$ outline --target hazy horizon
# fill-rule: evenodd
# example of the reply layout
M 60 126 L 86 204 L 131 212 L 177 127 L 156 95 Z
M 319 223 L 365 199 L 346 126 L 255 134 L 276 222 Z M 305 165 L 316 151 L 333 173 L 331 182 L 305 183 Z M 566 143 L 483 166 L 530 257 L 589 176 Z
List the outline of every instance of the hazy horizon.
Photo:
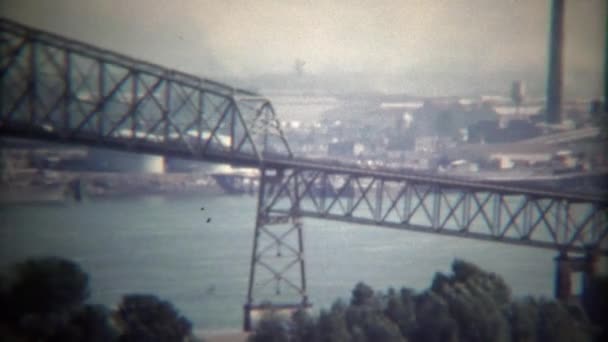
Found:
M 358 91 L 374 91 L 435 96 L 507 92 L 512 80 L 525 80 L 532 95 L 543 95 L 545 86 L 550 4 L 550 0 L 520 1 L 392 1 L 254 1 L 137 1 L 82 2 L 74 0 L 59 0 L 48 2 L 7 0 L 0 4 L 0 10 L 7 18 L 139 58 L 206 77 L 243 84 L 249 87 L 265 88 L 275 80 L 289 85 Z M 564 91 L 567 96 L 601 96 L 606 7 L 601 0 L 583 1 L 566 1 L 564 68 Z M 305 62 L 303 76 L 298 79 L 293 64 L 299 59 Z

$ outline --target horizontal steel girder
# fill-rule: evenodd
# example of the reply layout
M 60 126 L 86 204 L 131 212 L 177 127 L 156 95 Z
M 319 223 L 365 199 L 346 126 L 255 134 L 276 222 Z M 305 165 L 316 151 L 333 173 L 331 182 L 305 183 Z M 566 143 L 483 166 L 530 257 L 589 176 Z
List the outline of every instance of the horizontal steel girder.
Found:
M 569 252 L 579 252 L 594 250 L 608 255 L 608 205 L 604 200 L 563 195 L 539 191 L 519 193 L 514 189 L 488 186 L 470 187 L 456 182 L 452 184 L 421 178 L 400 178 L 387 174 L 377 173 L 365 174 L 301 167 L 282 170 L 281 177 L 275 178 L 273 186 L 267 186 L 261 211 L 267 215 L 290 215 L 335 220 L 431 233 L 552 249 Z

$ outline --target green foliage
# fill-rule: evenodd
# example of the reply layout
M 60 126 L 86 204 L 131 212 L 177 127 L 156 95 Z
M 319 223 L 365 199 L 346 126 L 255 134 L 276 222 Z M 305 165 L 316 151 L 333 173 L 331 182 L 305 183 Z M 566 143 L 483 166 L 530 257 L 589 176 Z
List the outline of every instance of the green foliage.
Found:
M 469 342 L 494 341 L 532 342 L 537 341 L 590 341 L 594 336 L 586 316 L 580 308 L 552 300 L 538 300 L 527 298 L 512 300 L 510 289 L 501 277 L 493 273 L 484 271 L 475 265 L 461 260 L 455 260 L 452 265 L 452 274 L 437 274 L 428 290 L 418 294 L 411 290 L 404 288 L 398 292 L 391 288 L 385 293 L 377 293 L 369 286 L 363 283 L 355 284 L 349 305 L 337 300 L 329 310 L 322 310 L 317 320 L 303 312 L 295 313 L 291 319 L 261 325 L 253 336 L 252 341 L 352 341 L 356 342 L 379 341 L 411 341 L 450 342 L 465 341 Z
M 118 338 L 118 333 L 112 325 L 109 312 L 105 307 L 98 305 L 85 305 L 70 318 L 69 322 L 61 327 L 56 333 L 49 337 L 48 341 L 63 341 L 67 342 L 74 341 L 86 341 L 95 342 L 114 341 Z
M 345 316 L 348 329 L 354 340 L 361 341 L 392 341 L 397 342 L 404 341 L 398 326 L 388 318 L 380 311 L 378 311 L 371 307 L 351 306 L 346 311 Z
M 511 300 L 511 293 L 510 289 L 504 280 L 500 276 L 495 274 L 496 273 L 485 272 L 475 265 L 459 259 L 456 259 L 452 265 L 453 276 L 449 279 L 453 282 L 464 284 L 472 290 L 475 290 L 477 294 L 481 295 L 486 294 L 491 296 L 496 305 L 502 306 L 508 304 Z
M 88 277 L 77 264 L 68 260 L 52 257 L 30 259 L 13 266 L 2 288 L 0 298 L 2 305 L 2 317 L 6 323 L 1 331 L 0 337 L 6 337 L 10 340 L 39 341 L 113 341 L 115 332 L 109 323 L 107 312 L 99 307 L 83 305 L 89 294 Z
M 537 329 L 537 336 L 539 340 L 544 341 L 569 342 L 580 341 L 590 341 L 592 337 L 590 333 L 589 325 L 583 321 L 576 315 L 572 315 L 572 311 L 562 303 L 555 301 L 546 301 L 542 300 L 538 304 Z
M 375 300 L 374 296 L 374 292 L 372 288 L 365 284 L 360 281 L 355 287 L 352 292 L 351 305 L 355 306 L 370 305 Z
M 510 301 L 510 291 L 502 279 L 494 274 L 485 272 L 474 265 L 461 260 L 455 260 L 452 266 L 454 274 L 450 276 L 438 274 L 433 281 L 432 290 L 443 299 L 452 317 L 458 326 L 459 339 L 466 341 L 509 341 L 509 325 L 503 314 L 503 307 Z
M 389 319 L 396 324 L 403 336 L 409 336 L 417 329 L 415 299 L 413 291 L 403 288 L 398 295 L 392 288 L 388 290 L 386 307 L 384 310 L 384 315 Z
M 293 325 L 291 334 L 292 336 L 292 341 L 296 342 L 300 342 L 315 341 L 318 339 L 316 327 L 316 323 L 315 319 L 311 316 L 304 310 L 298 310 L 293 314 L 292 319 Z
M 318 341 L 327 342 L 340 342 L 351 341 L 351 335 L 348 330 L 346 323 L 345 316 L 346 306 L 340 301 L 336 301 L 329 312 L 321 311 L 318 323 Z
M 457 322 L 451 316 L 446 302 L 439 296 L 431 291 L 429 291 L 416 296 L 416 317 L 418 324 L 417 329 L 415 329 L 409 337 L 413 340 L 418 341 L 428 341 L 432 342 L 437 341 L 457 341 L 458 334 L 458 330 Z
M 277 315 L 271 314 L 262 318 L 258 324 L 256 329 L 256 333 L 251 335 L 248 340 L 251 342 L 286 342 L 291 341 L 289 327 L 290 322 L 286 319 Z
M 153 295 L 139 294 L 125 295 L 115 315 L 115 318 L 122 331 L 120 341 L 183 341 L 191 336 L 192 324 L 177 312 L 171 303 L 159 299 Z
M 125 296 L 117 312 L 113 314 L 105 306 L 84 304 L 89 294 L 88 277 L 75 262 L 54 257 L 30 259 L 17 264 L 12 268 L 8 277 L 0 276 L 0 341 L 37 341 L 64 342 L 89 341 L 93 342 L 118 341 L 192 341 L 191 325 L 188 320 L 180 316 L 170 303 L 149 295 L 133 295 Z M 121 331 L 117 330 L 115 324 L 120 327 Z
M 13 314 L 20 315 L 33 314 L 65 313 L 75 309 L 82 305 L 89 295 L 88 276 L 77 264 L 67 260 L 53 257 L 32 259 L 16 264 L 13 271 L 13 282 L 10 286 L 8 292 Z
M 398 292 L 390 288 L 386 293 L 377 293 L 368 285 L 359 282 L 354 288 L 349 304 L 337 300 L 329 310 L 322 310 L 318 319 L 301 310 L 294 313 L 290 319 L 275 315 L 266 316 L 258 325 L 256 332 L 250 336 L 250 341 L 353 341 L 357 342 L 378 341 L 512 341 L 516 342 L 543 341 L 571 342 L 576 341 L 605 340 L 605 329 L 598 334 L 581 308 L 553 300 L 526 298 L 512 300 L 509 288 L 501 277 L 462 260 L 454 260 L 451 275 L 437 274 L 428 290 L 418 294 L 411 290 L 404 288 Z M 88 277 L 76 263 L 57 258 L 38 258 L 16 264 L 9 276 L 0 276 L 0 340 L 17 341 L 192 341 L 192 324 L 179 314 L 172 304 L 151 295 L 126 295 L 114 313 L 102 306 L 84 304 L 89 294 Z M 606 290 L 608 283 L 606 278 L 597 277 L 589 280 L 586 290 L 590 297 L 583 298 L 591 319 L 598 328 L 606 312 Z
M 516 300 L 510 304 L 505 313 L 511 328 L 511 337 L 513 342 L 519 342 L 536 341 L 537 337 L 536 332 L 536 318 L 538 315 L 538 311 L 537 306 L 533 298 L 527 297 L 522 299 Z

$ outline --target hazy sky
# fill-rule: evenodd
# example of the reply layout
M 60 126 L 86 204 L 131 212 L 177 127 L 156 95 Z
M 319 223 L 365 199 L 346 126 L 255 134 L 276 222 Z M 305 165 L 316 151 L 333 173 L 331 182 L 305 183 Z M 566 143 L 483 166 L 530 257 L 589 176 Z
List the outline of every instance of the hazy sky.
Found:
M 141 58 L 205 76 L 230 78 L 293 72 L 294 61 L 299 58 L 306 61 L 305 70 L 309 75 L 350 74 L 375 75 L 389 79 L 411 78 L 418 80 L 438 75 L 435 89 L 441 91 L 443 82 L 451 87 L 469 87 L 509 73 L 545 79 L 549 8 L 549 0 L 371 0 L 318 1 L 222 0 L 213 1 L 193 0 L 52 0 L 1 0 L 0 13 L 12 19 Z M 566 86 L 583 85 L 599 95 L 603 61 L 606 0 L 566 0 Z M 505 90 L 510 80 L 505 80 Z

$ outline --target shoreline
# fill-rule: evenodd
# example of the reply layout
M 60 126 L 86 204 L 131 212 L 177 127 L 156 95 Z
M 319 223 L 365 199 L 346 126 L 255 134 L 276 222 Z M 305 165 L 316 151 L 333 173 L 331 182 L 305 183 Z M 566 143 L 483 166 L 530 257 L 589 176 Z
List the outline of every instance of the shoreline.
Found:
M 203 173 L 167 173 L 163 174 L 141 173 L 82 172 L 22 169 L 12 177 L 0 184 L 0 205 L 39 204 L 58 204 L 72 201 L 76 201 L 74 194 L 74 182 L 78 183 L 78 191 L 82 191 L 84 199 L 93 199 L 116 198 L 136 196 L 159 195 L 180 196 L 202 194 L 227 194 L 211 175 Z

